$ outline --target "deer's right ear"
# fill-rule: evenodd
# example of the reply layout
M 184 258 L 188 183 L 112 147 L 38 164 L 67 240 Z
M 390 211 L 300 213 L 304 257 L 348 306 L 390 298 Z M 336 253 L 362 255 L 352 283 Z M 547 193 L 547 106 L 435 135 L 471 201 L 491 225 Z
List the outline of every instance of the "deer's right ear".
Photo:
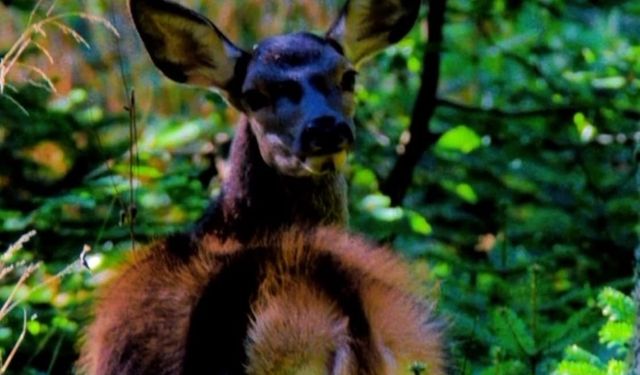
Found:
M 401 40 L 412 28 L 418 16 L 421 0 L 348 0 L 340 15 L 327 32 L 326 36 L 338 42 L 343 48 L 347 57 L 357 66 L 368 57 L 389 45 Z
M 191 10 L 169 1 L 163 0 L 130 0 L 130 9 L 136 28 L 142 39 L 147 50 L 156 66 L 169 78 L 177 82 L 217 88 L 227 91 L 234 91 L 233 85 L 238 79 L 235 75 L 244 71 L 239 68 L 238 64 L 246 64 L 249 54 L 236 46 L 225 37 L 209 19 Z

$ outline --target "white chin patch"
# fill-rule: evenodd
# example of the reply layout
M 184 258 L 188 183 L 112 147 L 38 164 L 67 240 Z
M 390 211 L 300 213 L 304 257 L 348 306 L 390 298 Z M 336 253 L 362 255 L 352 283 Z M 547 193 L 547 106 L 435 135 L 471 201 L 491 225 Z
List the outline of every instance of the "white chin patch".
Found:
M 303 161 L 303 167 L 311 174 L 321 174 L 333 171 L 342 171 L 346 163 L 347 157 L 347 152 L 343 150 L 343 151 L 334 154 L 328 155 L 308 157 Z
M 334 154 L 319 156 L 308 157 L 304 159 L 300 159 L 294 156 L 275 155 L 272 166 L 281 173 L 286 175 L 298 177 L 320 175 L 335 171 L 342 171 L 345 165 L 347 158 L 347 151 L 342 151 Z
M 259 133 L 254 129 L 254 134 L 259 134 L 258 139 L 263 139 L 258 144 L 261 156 L 265 162 L 280 173 L 285 175 L 299 177 L 319 175 L 336 171 L 343 171 L 347 160 L 347 151 L 343 150 L 333 154 L 301 158 L 293 155 L 290 149 L 286 147 L 279 135 L 266 133 Z

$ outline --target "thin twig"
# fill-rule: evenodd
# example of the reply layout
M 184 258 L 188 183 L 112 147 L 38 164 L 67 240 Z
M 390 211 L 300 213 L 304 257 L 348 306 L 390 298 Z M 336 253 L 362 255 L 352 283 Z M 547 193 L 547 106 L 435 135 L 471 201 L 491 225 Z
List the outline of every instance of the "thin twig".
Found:
M 132 89 L 130 96 L 128 107 L 130 124 L 130 147 L 129 154 L 130 158 L 129 163 L 129 172 L 130 194 L 127 212 L 129 223 L 130 237 L 132 245 L 132 249 L 135 249 L 135 219 L 137 211 L 135 203 L 134 168 L 135 161 L 138 161 L 137 154 L 137 135 L 136 110 L 135 91 Z
M 40 267 L 40 263 L 38 263 L 29 265 L 25 271 L 21 275 L 19 279 L 15 285 L 7 299 L 0 310 L 0 321 L 11 311 L 14 309 L 17 304 L 14 300 L 15 295 L 19 289 L 31 275 L 36 269 Z M 32 292 L 28 293 L 31 294 Z
M 21 333 L 13 347 L 9 355 L 5 361 L 0 369 L 0 374 L 4 374 L 7 370 L 8 367 L 25 337 L 27 329 L 27 316 L 26 309 L 23 309 L 23 327 Z

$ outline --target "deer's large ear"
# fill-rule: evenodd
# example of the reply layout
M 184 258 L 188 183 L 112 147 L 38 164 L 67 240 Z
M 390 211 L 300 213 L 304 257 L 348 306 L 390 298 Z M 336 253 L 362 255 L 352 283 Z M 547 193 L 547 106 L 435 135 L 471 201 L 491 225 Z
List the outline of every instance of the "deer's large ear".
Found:
M 346 55 L 353 63 L 357 65 L 370 56 L 389 45 L 398 41 L 406 35 L 415 23 L 419 11 L 421 0 L 348 0 L 339 16 L 327 33 L 327 37 L 335 40 L 344 48 Z
M 219 88 L 228 91 L 232 90 L 230 86 L 235 81 L 234 76 L 241 69 L 237 69 L 238 64 L 245 64 L 248 54 L 229 41 L 217 28 L 212 22 L 205 17 L 191 10 L 169 1 L 163 0 L 130 0 L 130 8 L 133 20 L 147 50 L 156 66 L 168 77 L 174 81 L 202 86 Z

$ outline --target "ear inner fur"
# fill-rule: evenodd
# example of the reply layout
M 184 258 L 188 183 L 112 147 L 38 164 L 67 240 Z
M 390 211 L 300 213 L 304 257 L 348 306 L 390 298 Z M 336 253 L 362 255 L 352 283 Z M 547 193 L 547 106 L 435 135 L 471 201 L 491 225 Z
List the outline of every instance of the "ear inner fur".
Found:
M 385 47 L 398 41 L 404 37 L 413 26 L 418 16 L 421 0 L 399 0 L 381 1 L 359 0 L 348 0 L 339 16 L 327 32 L 327 37 L 337 41 L 344 49 L 348 58 L 357 66 L 372 55 Z
M 247 53 L 237 47 L 207 18 L 189 9 L 175 3 L 163 0 L 135 0 L 130 2 L 130 8 L 133 20 L 148 51 L 154 63 L 167 77 L 180 83 L 187 83 L 207 87 L 215 87 L 225 90 L 229 89 L 229 84 L 234 80 L 237 62 L 246 60 Z

